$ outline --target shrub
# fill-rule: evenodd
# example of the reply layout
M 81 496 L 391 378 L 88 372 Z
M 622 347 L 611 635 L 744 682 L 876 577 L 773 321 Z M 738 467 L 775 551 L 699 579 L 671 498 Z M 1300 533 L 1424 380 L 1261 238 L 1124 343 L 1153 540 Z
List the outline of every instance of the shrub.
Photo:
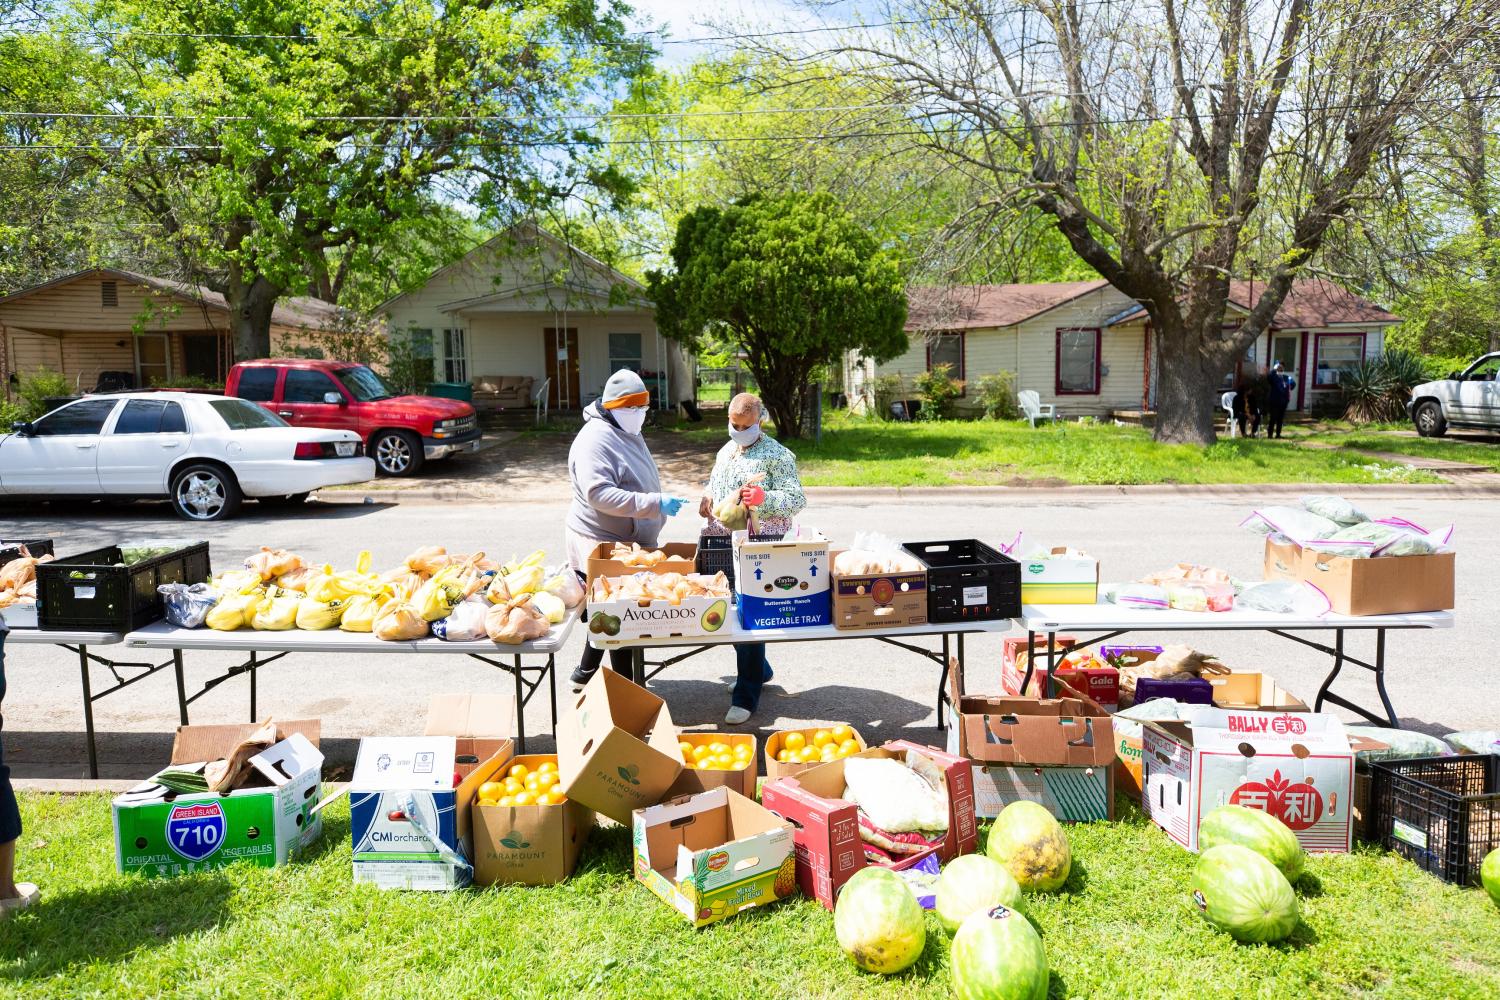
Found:
M 1402 420 L 1405 415 L 1405 407 L 1410 398 L 1413 387 L 1427 380 L 1426 368 L 1420 357 L 1401 349 L 1392 349 L 1375 358 L 1365 360 L 1353 369 L 1344 373 L 1340 383 L 1344 405 L 1344 417 L 1357 424 Z
M 951 366 L 940 363 L 915 378 L 914 383 L 922 404 L 918 416 L 921 420 L 951 420 L 956 410 L 956 400 L 962 395 L 964 386 L 962 382 L 950 377 Z
M 222 393 L 225 383 L 221 380 L 215 380 L 197 375 L 180 374 L 172 377 L 151 377 L 149 386 L 174 389 L 204 389 Z
M 877 375 L 873 381 L 874 402 L 875 414 L 879 419 L 886 420 L 891 419 L 891 406 L 903 395 L 903 382 L 901 376 L 894 374 Z
M 47 409 L 44 400 L 50 397 L 68 396 L 74 394 L 75 388 L 68 378 L 62 374 L 48 369 L 38 368 L 28 375 L 21 375 L 17 389 L 17 403 L 25 415 L 19 419 L 30 421 L 40 417 Z
M 982 376 L 978 382 L 978 400 L 986 418 L 998 420 L 1012 420 L 1019 419 L 1020 413 L 1016 397 L 1015 374 L 1009 370 Z
M 0 399 L 0 434 L 8 433 L 14 423 L 23 422 L 28 419 L 22 406 L 18 403 L 7 400 Z

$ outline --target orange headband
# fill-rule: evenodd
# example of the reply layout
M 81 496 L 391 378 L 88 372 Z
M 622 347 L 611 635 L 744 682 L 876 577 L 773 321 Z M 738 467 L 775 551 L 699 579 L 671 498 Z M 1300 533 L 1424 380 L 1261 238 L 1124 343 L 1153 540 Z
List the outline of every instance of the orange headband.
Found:
M 631 408 L 648 406 L 650 401 L 649 392 L 643 391 L 625 395 L 609 401 L 605 401 L 602 405 L 604 409 Z

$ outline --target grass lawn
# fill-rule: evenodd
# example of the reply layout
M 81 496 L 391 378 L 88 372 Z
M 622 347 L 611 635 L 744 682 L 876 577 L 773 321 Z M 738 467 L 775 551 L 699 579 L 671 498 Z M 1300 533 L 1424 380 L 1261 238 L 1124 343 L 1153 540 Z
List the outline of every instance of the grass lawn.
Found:
M 821 443 L 792 442 L 806 486 L 930 486 L 955 485 L 1321 483 L 1440 482 L 1436 476 L 1370 458 L 1355 451 L 1301 448 L 1291 441 L 1256 439 L 1222 440 L 1209 448 L 1157 444 L 1143 428 L 1069 423 L 1031 428 L 1023 422 L 965 421 L 902 424 L 851 419 L 839 413 L 827 421 Z M 721 427 L 680 432 L 716 440 L 724 436 Z
M 1480 442 L 1446 438 L 1434 439 L 1375 433 L 1360 429 L 1334 436 L 1310 438 L 1337 444 L 1343 447 L 1375 452 L 1384 452 L 1420 458 L 1437 459 L 1468 463 L 1500 471 L 1500 446 Z
M 42 884 L 44 903 L 0 928 L 0 992 L 29 998 L 97 996 L 498 997 L 945 997 L 951 995 L 945 940 L 930 918 L 928 950 L 909 973 L 884 980 L 859 972 L 835 946 L 831 917 L 815 902 L 791 900 L 696 931 L 631 878 L 628 839 L 623 830 L 594 830 L 576 877 L 557 888 L 465 891 L 451 894 L 391 893 L 351 885 L 347 807 L 328 809 L 324 837 L 312 857 L 279 871 L 246 867 L 170 880 L 118 876 L 112 858 L 109 798 L 26 794 L 22 796 L 21 874 Z M 1051 969 L 1051 997 L 1500 997 L 1500 911 L 1482 892 L 1448 887 L 1396 857 L 1373 851 L 1312 859 L 1300 887 L 1303 923 L 1282 946 L 1241 946 L 1204 923 L 1188 899 L 1191 858 L 1131 810 L 1121 823 L 1072 827 L 1074 873 L 1062 894 L 1029 900 L 1027 909 L 1045 938 Z

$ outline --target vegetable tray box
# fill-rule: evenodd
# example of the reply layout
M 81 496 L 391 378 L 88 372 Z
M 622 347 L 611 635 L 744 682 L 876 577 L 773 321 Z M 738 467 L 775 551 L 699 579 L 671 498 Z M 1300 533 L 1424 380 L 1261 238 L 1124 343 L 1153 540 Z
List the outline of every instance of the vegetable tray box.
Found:
M 1097 603 L 1100 568 L 1097 559 L 1063 548 L 1056 548 L 1042 558 L 1021 559 L 1021 600 L 1024 604 L 1067 605 L 1091 605 Z
M 791 895 L 797 889 L 791 824 L 731 788 L 721 787 L 693 795 L 681 796 L 633 813 L 634 868 L 637 880 L 688 919 L 694 927 L 703 927 L 746 909 L 768 904 Z
M 156 782 L 155 777 L 116 797 L 111 808 L 118 870 L 150 876 L 169 876 L 217 869 L 241 860 L 266 868 L 288 863 L 315 842 L 321 834 L 321 817 L 314 809 L 320 798 L 323 756 L 316 746 L 321 725 L 315 720 L 278 724 L 287 737 L 249 760 L 253 778 L 244 787 L 227 792 L 176 792 Z M 206 762 L 224 758 L 259 727 L 254 725 L 180 726 L 174 740 L 169 771 L 202 772 Z
M 948 751 L 972 761 L 976 815 L 987 819 L 996 816 L 1009 803 L 1024 800 L 1040 803 L 1062 822 L 1110 821 L 1114 816 L 1114 786 L 1116 751 L 1112 718 L 1098 704 L 1083 696 L 1041 700 L 1027 697 L 958 696 L 955 690 L 954 717 L 948 729 Z
M 474 884 L 539 886 L 560 883 L 571 876 L 594 823 L 594 812 L 582 803 L 569 799 L 559 804 L 535 804 L 514 806 L 472 804 Z M 500 780 L 510 768 L 520 763 L 534 772 L 542 762 L 552 759 L 550 755 L 509 755 L 508 749 L 483 761 L 474 772 L 481 783 Z
M 1347 852 L 1351 849 L 1353 784 L 1355 757 L 1340 719 L 1321 713 L 1190 708 L 1183 721 L 1150 721 L 1143 723 L 1143 808 L 1171 839 L 1192 851 L 1198 851 L 1198 829 L 1203 815 L 1226 802 L 1264 811 L 1284 821 L 1308 852 Z
M 852 574 L 834 574 L 832 607 L 833 625 L 840 630 L 852 630 L 923 625 L 928 621 L 927 575 L 924 570 L 890 573 Z M 832 566 L 836 564 L 840 549 L 830 552 Z
M 600 576 L 615 577 L 628 576 L 634 573 L 645 572 L 657 574 L 676 573 L 688 574 L 696 572 L 697 545 L 690 543 L 666 543 L 653 550 L 665 553 L 666 559 L 653 566 L 632 566 L 611 557 L 615 543 L 606 542 L 600 544 L 589 556 L 587 566 L 588 585 L 592 587 L 593 581 Z
M 833 909 L 838 891 L 855 873 L 872 863 L 867 857 L 860 831 L 859 811 L 855 804 L 843 799 L 847 758 L 809 768 L 796 776 L 766 781 L 761 790 L 762 804 L 777 815 L 791 821 L 795 829 L 797 880 L 804 894 Z M 947 791 L 949 823 L 946 835 L 935 849 L 912 855 L 890 867 L 897 870 L 912 867 L 935 854 L 941 863 L 974 850 L 979 841 L 970 764 L 965 758 L 906 741 L 894 741 L 862 752 L 854 757 L 904 760 L 908 752 L 922 756 L 942 771 Z
M 736 585 L 741 626 L 746 630 L 774 629 L 825 626 L 832 623 L 829 542 L 815 533 L 799 537 L 772 541 L 751 539 L 746 531 L 738 531 L 733 535 L 736 567 Z
M 565 795 L 626 826 L 634 810 L 659 803 L 684 769 L 678 732 L 665 700 L 610 669 L 598 670 L 561 719 L 557 732 L 558 768 Z

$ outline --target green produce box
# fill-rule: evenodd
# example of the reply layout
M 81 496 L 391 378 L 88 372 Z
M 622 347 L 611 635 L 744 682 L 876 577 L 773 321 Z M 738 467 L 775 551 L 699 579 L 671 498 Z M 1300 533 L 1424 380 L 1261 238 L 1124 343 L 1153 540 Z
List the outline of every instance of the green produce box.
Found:
M 317 840 L 321 833 L 321 817 L 311 810 L 320 801 L 322 756 L 316 745 L 320 724 L 313 722 L 280 724 L 290 735 L 250 760 L 253 774 L 245 786 L 227 793 L 173 793 L 151 779 L 114 799 L 113 820 L 118 870 L 150 876 L 171 876 L 220 868 L 241 860 L 265 867 L 283 865 Z M 206 761 L 225 758 L 256 726 L 180 726 L 175 740 L 170 770 L 201 772 Z

